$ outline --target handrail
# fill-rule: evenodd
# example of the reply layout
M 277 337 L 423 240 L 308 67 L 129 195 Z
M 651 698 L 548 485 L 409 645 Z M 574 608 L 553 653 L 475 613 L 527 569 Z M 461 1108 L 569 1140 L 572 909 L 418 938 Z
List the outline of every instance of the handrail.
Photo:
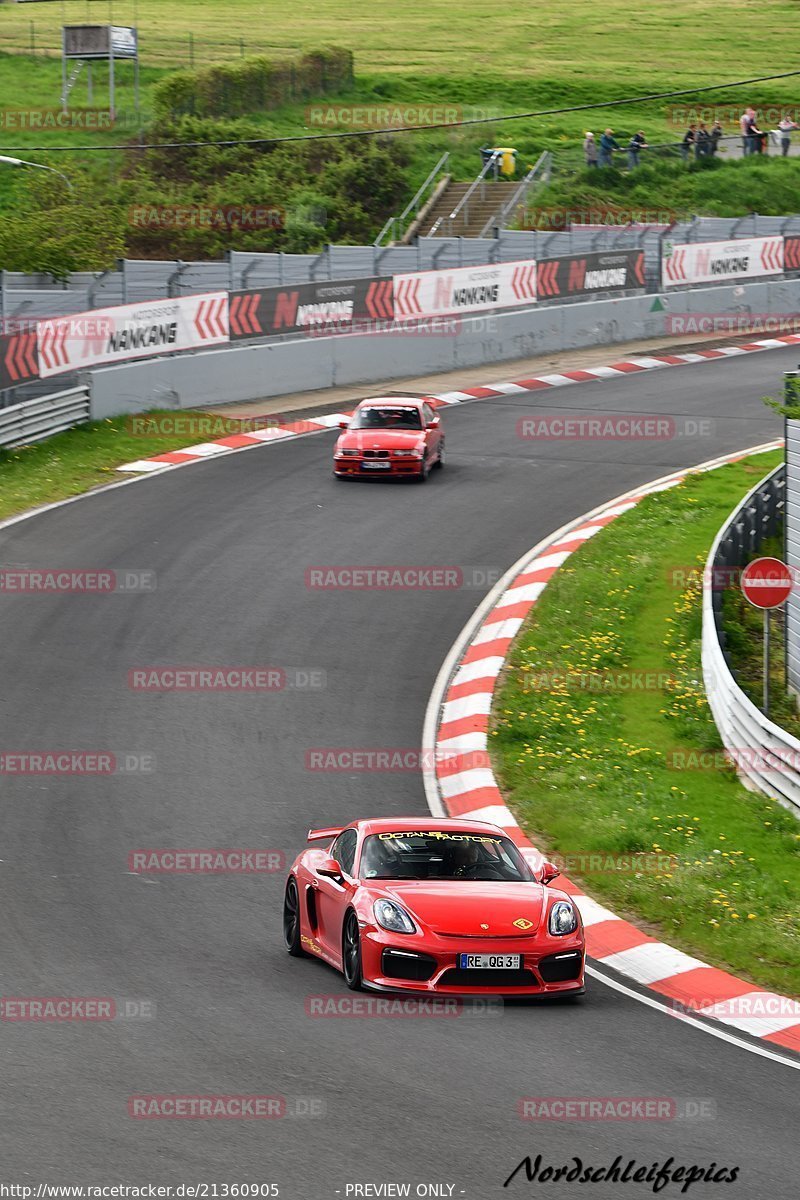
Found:
M 449 151 L 443 153 L 437 163 L 401 214 L 397 216 L 390 217 L 373 243 L 376 247 L 381 245 L 384 237 L 389 229 L 393 227 L 394 233 L 393 241 L 398 239 L 398 229 L 402 237 L 404 222 L 413 209 L 417 214 L 422 197 L 449 160 Z
M 488 219 L 479 236 L 485 238 L 491 228 L 505 228 L 508 217 L 524 200 L 531 185 L 541 166 L 543 170 L 543 176 L 545 182 L 549 174 L 552 162 L 552 152 L 544 151 L 525 176 L 511 198 L 504 204 L 499 213 Z
M 482 199 L 485 192 L 485 177 L 490 169 L 496 170 L 497 163 L 502 154 L 499 150 L 493 150 L 475 179 L 457 205 L 447 218 L 449 235 L 452 236 L 453 221 L 463 209 L 468 217 L 468 203 L 474 192 L 480 184 L 482 188 Z

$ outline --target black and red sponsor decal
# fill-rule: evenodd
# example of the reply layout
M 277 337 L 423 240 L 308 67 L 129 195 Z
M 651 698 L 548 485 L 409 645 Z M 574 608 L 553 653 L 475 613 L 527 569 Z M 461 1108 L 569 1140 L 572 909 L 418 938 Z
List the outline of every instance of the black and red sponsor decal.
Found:
M 786 272 L 795 271 L 800 271 L 800 236 L 786 236 L 784 239 L 784 268 Z
M 35 329 L 0 336 L 0 389 L 11 388 L 39 376 L 39 366 L 37 350 L 37 335 Z
M 568 296 L 636 290 L 644 288 L 645 282 L 644 267 L 644 252 L 639 250 L 592 252 L 540 260 L 537 264 L 537 291 L 539 299 L 557 299 Z
M 368 322 L 392 321 L 394 317 L 394 291 L 392 278 L 365 278 L 349 280 L 331 280 L 237 292 L 230 294 L 230 335 L 232 341 L 288 333 L 319 330 L 329 326 L 340 329 Z

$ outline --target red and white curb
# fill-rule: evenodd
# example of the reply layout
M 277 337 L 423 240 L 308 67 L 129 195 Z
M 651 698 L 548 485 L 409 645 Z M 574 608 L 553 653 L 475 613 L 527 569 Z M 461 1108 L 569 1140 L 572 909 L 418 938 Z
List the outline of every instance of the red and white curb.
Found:
M 490 715 L 496 682 L 515 638 L 548 582 L 572 553 L 621 514 L 630 510 L 645 496 L 674 487 L 690 474 L 709 470 L 783 445 L 776 441 L 677 472 L 605 504 L 552 534 L 514 565 L 477 610 L 442 667 L 426 715 L 423 745 L 435 749 L 425 760 L 424 780 L 428 803 L 434 815 L 488 821 L 502 827 L 535 866 L 543 859 L 509 810 L 492 771 L 488 753 Z M 577 886 L 561 876 L 558 886 L 573 895 L 586 928 L 587 952 L 592 959 L 685 1009 L 776 1045 L 800 1052 L 800 1003 L 760 989 L 648 935 L 586 895 Z
M 610 379 L 642 371 L 692 364 L 800 343 L 800 334 L 792 334 L 735 346 L 729 346 L 688 353 L 632 357 L 606 366 L 541 375 L 511 382 L 504 382 L 428 395 L 427 400 L 435 406 L 448 406 L 470 401 L 564 386 L 577 383 Z M 322 415 L 256 431 L 237 433 L 219 440 L 194 445 L 119 466 L 118 471 L 132 473 L 154 472 L 271 442 L 288 440 L 314 433 L 321 433 L 338 426 L 339 422 L 352 416 L 351 410 Z

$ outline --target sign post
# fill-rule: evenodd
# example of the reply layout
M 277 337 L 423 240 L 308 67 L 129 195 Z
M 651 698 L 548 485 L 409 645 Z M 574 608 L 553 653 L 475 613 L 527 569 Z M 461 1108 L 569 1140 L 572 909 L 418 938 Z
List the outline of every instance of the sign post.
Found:
M 770 634 L 769 615 L 771 610 L 781 606 L 788 598 L 792 590 L 793 580 L 790 568 L 779 559 L 764 557 L 755 560 L 745 567 L 741 575 L 740 584 L 743 594 L 750 604 L 763 611 L 763 711 L 765 716 L 769 717 L 769 648 Z

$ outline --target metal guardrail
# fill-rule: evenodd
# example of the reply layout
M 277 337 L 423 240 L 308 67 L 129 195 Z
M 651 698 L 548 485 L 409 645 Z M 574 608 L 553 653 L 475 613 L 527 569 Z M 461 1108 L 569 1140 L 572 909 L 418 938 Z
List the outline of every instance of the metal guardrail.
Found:
M 489 218 L 482 230 L 480 236 L 487 237 L 493 229 L 501 230 L 505 228 L 516 211 L 526 200 L 528 192 L 535 182 L 546 183 L 549 179 L 552 167 L 552 152 L 544 151 L 525 176 L 509 201 L 506 202 L 498 213 Z
M 433 190 L 438 182 L 440 175 L 444 172 L 450 157 L 449 152 L 444 152 L 435 166 L 401 214 L 397 216 L 390 217 L 373 243 L 375 247 L 380 247 L 389 231 L 393 231 L 390 241 L 396 242 L 400 240 L 405 233 L 410 215 L 413 211 L 415 220 L 425 202 L 423 198 L 429 190 Z
M 725 646 L 721 627 L 722 593 L 714 585 L 726 568 L 743 566 L 748 556 L 758 550 L 765 538 L 776 533 L 784 510 L 785 468 L 780 466 L 757 485 L 736 508 L 718 534 L 710 551 L 704 574 L 702 628 L 702 660 L 704 681 L 709 704 L 724 746 L 740 773 L 761 792 L 776 798 L 800 817 L 800 740 L 767 718 L 737 684 Z
M 90 419 L 90 395 L 88 386 L 83 385 L 0 409 L 0 448 L 12 448 L 43 440 L 54 434 L 65 431 Z
M 447 224 L 448 236 L 452 236 L 453 222 L 462 212 L 465 223 L 469 218 L 469 205 L 475 192 L 479 189 L 481 200 L 485 199 L 487 175 L 491 172 L 496 180 L 498 171 L 498 164 L 502 155 L 499 150 L 489 153 L 481 170 L 455 208 L 444 220 Z M 441 219 L 434 227 L 437 232 L 442 223 Z

